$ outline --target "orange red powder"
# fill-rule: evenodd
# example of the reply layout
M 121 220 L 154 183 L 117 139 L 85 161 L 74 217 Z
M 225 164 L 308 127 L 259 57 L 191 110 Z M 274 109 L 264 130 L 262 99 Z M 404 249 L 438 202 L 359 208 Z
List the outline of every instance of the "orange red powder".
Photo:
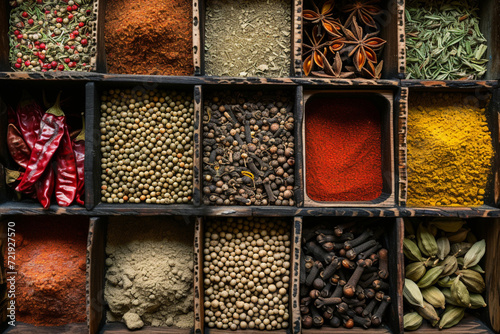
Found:
M 313 97 L 307 101 L 305 111 L 306 187 L 307 194 L 313 201 L 367 201 L 377 199 L 382 193 L 383 182 L 382 174 L 381 115 L 374 103 L 368 99 L 339 98 L 338 95 L 334 97 L 321 96 Z
M 71 218 L 57 219 L 56 223 L 53 218 L 48 219 L 32 218 L 28 219 L 13 220 L 16 224 L 16 257 L 15 261 L 17 273 L 16 280 L 16 304 L 17 308 L 16 321 L 27 323 L 39 326 L 55 326 L 86 321 L 85 297 L 86 243 L 88 227 L 88 220 Z

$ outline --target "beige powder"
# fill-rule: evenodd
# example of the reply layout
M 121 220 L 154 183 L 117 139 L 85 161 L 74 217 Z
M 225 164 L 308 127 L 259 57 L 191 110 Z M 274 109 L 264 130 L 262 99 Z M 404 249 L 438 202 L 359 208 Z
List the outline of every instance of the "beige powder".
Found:
M 105 298 L 109 306 L 107 321 L 124 321 L 129 328 L 139 328 L 144 325 L 159 326 L 170 326 L 182 328 L 192 328 L 194 324 L 193 301 L 193 223 L 189 224 L 182 218 L 163 217 L 155 218 L 110 218 L 106 250 L 106 269 Z

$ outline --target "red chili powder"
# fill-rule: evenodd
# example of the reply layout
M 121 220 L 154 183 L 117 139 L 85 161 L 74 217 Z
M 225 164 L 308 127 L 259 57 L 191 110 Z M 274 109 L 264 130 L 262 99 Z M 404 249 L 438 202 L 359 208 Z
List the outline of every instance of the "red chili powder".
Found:
M 365 201 L 377 199 L 382 194 L 381 139 L 381 118 L 380 113 L 375 104 L 367 99 L 342 98 L 336 97 L 313 97 L 307 101 L 305 113 L 306 167 L 306 187 L 309 198 L 316 201 Z
M 86 321 L 86 284 L 85 280 L 86 260 L 86 242 L 88 227 L 88 221 L 84 219 L 67 218 L 54 222 L 54 218 L 41 220 L 32 218 L 31 221 L 18 219 L 12 220 L 16 223 L 15 230 L 16 236 L 15 263 L 17 272 L 16 281 L 16 321 L 27 323 L 39 326 L 57 326 L 72 323 L 82 323 Z M 4 260 L 7 266 L 7 253 Z

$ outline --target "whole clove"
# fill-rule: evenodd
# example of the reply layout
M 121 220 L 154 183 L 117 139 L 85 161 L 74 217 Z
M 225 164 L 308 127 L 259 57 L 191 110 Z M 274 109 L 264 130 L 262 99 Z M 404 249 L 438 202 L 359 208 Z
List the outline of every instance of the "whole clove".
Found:
M 387 294 L 390 285 L 385 281 L 388 277 L 388 257 L 387 250 L 374 238 L 382 236 L 380 230 L 376 229 L 358 227 L 353 224 L 338 224 L 333 230 L 323 226 L 316 229 L 304 229 L 302 252 L 307 255 L 301 257 L 301 266 L 305 271 L 305 280 L 300 287 L 300 294 L 308 299 L 301 298 L 300 309 L 305 318 L 306 325 L 318 328 L 324 325 L 338 327 L 343 324 L 345 328 L 379 326 L 387 306 L 381 307 L 384 300 L 388 304 Z
M 294 133 L 293 100 L 288 92 L 280 91 L 268 93 L 260 91 L 249 93 L 225 91 L 210 94 L 204 101 L 203 128 L 203 205 L 262 205 L 295 206 L 295 182 Z M 213 190 L 211 186 L 217 186 Z

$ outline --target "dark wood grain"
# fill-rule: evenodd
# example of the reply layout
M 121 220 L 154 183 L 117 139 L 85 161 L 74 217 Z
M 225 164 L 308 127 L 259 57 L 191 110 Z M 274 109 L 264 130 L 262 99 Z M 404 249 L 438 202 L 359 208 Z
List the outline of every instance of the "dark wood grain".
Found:
M 197 217 L 195 224 L 194 247 L 194 312 L 195 316 L 194 323 L 194 328 L 195 334 L 202 334 L 204 330 L 204 299 L 203 276 L 203 242 L 204 238 L 203 221 L 202 217 Z
M 29 324 L 24 323 L 16 322 L 16 327 L 10 326 L 2 333 L 17 334 L 79 334 L 87 334 L 88 332 L 87 325 L 84 323 L 79 323 L 69 324 L 61 326 L 54 326 L 48 327 L 36 326 Z
M 447 329 L 443 331 L 440 331 L 436 328 L 429 325 L 427 321 L 424 321 L 421 327 L 417 331 L 413 331 L 413 333 L 424 334 L 434 334 L 438 333 L 455 334 L 489 334 L 495 333 L 490 329 L 486 325 L 476 318 L 472 316 L 466 315 L 462 320 L 459 325 Z
M 443 88 L 447 89 L 451 88 L 462 89 L 493 88 L 498 87 L 498 82 L 495 80 L 447 80 L 443 81 L 429 80 L 406 79 L 401 81 L 401 87 L 418 88 Z
M 87 320 L 90 334 L 98 333 L 101 326 L 105 321 L 106 303 L 104 297 L 104 286 L 105 264 L 106 224 L 103 218 L 93 217 L 90 220 L 87 247 L 87 269 L 86 273 L 87 287 Z
M 201 205 L 202 199 L 202 180 L 201 182 L 202 174 L 202 148 L 203 108 L 203 104 L 202 87 L 198 85 L 194 87 L 194 134 L 193 138 L 194 142 L 193 171 L 193 204 L 197 206 Z
M 295 193 L 296 207 L 304 207 L 304 189 L 305 175 L 304 156 L 302 153 L 304 152 L 303 145 L 304 141 L 303 134 L 304 104 L 304 97 L 303 86 L 298 86 L 296 90 L 294 111 L 295 115 L 295 182 L 296 188 Z
M 479 2 L 480 12 L 480 29 L 487 41 L 488 48 L 486 54 L 486 59 L 490 59 L 487 65 L 486 79 L 491 79 L 493 80 L 500 79 L 500 53 L 498 52 L 500 49 L 500 26 L 498 23 L 498 19 L 500 16 L 500 0 L 484 0 Z
M 400 45 L 398 42 L 400 39 L 400 17 L 405 14 L 399 11 L 400 8 L 396 0 L 388 0 L 382 2 L 382 14 L 376 17 L 375 19 L 379 24 L 381 26 L 380 37 L 387 41 L 387 42 L 384 46 L 380 59 L 384 61 L 382 73 L 382 78 L 387 79 L 393 79 L 398 78 L 400 71 L 399 67 L 400 54 L 399 50 Z
M 393 334 L 388 326 L 382 325 L 381 327 L 375 328 L 365 329 L 357 327 L 353 327 L 352 329 L 347 329 L 342 327 L 338 328 L 326 327 L 326 326 L 319 329 L 314 328 L 308 329 L 303 329 L 302 332 L 304 334 L 365 334 L 370 333 L 385 334 Z
M 10 155 L 8 151 L 7 142 L 8 119 L 7 105 L 0 96 L 0 163 L 7 167 L 10 159 Z
M 4 167 L 2 163 L 0 163 L 0 203 L 3 203 L 7 201 L 7 190 L 8 192 L 7 186 L 5 180 L 5 172 Z
M 479 233 L 476 232 L 478 238 L 485 238 L 486 244 L 486 253 L 481 264 L 486 271 L 485 276 L 486 287 L 485 296 L 485 300 L 488 306 L 483 318 L 491 327 L 496 332 L 500 332 L 500 265 L 498 245 L 500 244 L 500 219 L 490 219 L 487 224 L 482 224 L 476 227 Z M 478 225 L 476 220 L 473 222 Z
M 177 205 L 129 204 L 100 204 L 90 211 L 75 205 L 65 208 L 53 205 L 47 210 L 43 210 L 39 203 L 28 201 L 22 202 L 6 202 L 0 204 L 0 215 L 70 215 L 103 216 L 132 215 L 131 216 L 177 215 L 186 216 L 213 216 L 244 217 L 255 216 L 264 217 L 297 216 L 324 216 L 365 217 L 456 217 L 467 218 L 480 217 L 484 218 L 493 217 L 500 217 L 500 209 L 489 206 L 484 206 L 472 208 L 450 207 L 407 208 L 403 207 L 379 208 L 360 207 L 354 208 L 340 207 L 320 208 L 306 207 L 302 208 L 269 206 L 263 207 L 241 206 L 226 206 L 222 207 L 210 206 Z
M 100 0 L 95 0 L 93 8 L 94 12 L 97 18 L 95 23 L 93 25 L 93 36 L 97 39 L 94 42 L 96 46 L 95 65 L 94 70 L 98 72 L 105 73 L 107 72 L 107 68 L 105 46 L 105 38 L 104 29 L 106 6 L 106 1 Z
M 407 130 L 408 108 L 408 88 L 402 87 L 399 93 L 399 96 L 396 103 L 399 104 L 398 113 L 398 120 L 397 129 L 398 133 L 396 137 L 398 141 L 397 144 L 398 149 L 397 153 L 398 157 L 398 167 L 397 171 L 398 181 L 398 193 L 397 204 L 405 207 L 407 198 Z
M 9 39 L 8 35 L 9 25 L 9 14 L 8 1 L 0 1 L 0 71 L 11 71 L 9 61 Z
M 114 322 L 110 323 L 106 323 L 103 327 L 99 332 L 99 334 L 119 334 L 142 333 L 154 333 L 177 334 L 192 334 L 194 329 L 186 329 L 163 327 L 159 327 L 145 326 L 141 329 L 132 331 L 128 329 L 124 323 Z
M 405 12 L 404 14 L 405 6 L 405 0 L 397 0 L 396 4 L 397 12 L 397 43 L 398 53 L 397 62 L 398 78 L 403 79 L 406 74 L 406 40 L 405 35 L 406 37 L 405 26 Z
M 202 21 L 202 14 L 200 6 L 205 0 L 193 0 L 192 4 L 193 8 L 192 10 L 193 18 L 193 55 L 194 75 L 201 75 L 203 49 L 202 45 L 202 41 L 203 31 L 201 30 L 204 25 L 204 18 Z
M 86 85 L 86 107 L 85 118 L 86 122 L 85 129 L 86 132 L 85 139 L 85 205 L 88 210 L 92 209 L 100 200 L 100 182 L 101 168 L 99 156 L 100 156 L 100 133 L 98 129 L 100 113 L 99 104 L 95 83 L 91 82 Z
M 292 0 L 292 18 L 291 23 L 292 27 L 291 42 L 291 70 L 292 76 L 301 77 L 303 73 L 302 66 L 302 38 L 303 24 L 302 20 L 303 2 L 302 0 Z
M 293 220 L 291 257 L 292 261 L 291 266 L 291 283 L 289 291 L 290 309 L 291 312 L 290 317 L 290 329 L 293 334 L 297 334 L 301 333 L 301 325 L 300 302 L 300 297 L 299 293 L 300 285 L 299 281 L 300 277 L 300 268 L 301 244 L 303 221 L 303 217 L 294 217 Z

